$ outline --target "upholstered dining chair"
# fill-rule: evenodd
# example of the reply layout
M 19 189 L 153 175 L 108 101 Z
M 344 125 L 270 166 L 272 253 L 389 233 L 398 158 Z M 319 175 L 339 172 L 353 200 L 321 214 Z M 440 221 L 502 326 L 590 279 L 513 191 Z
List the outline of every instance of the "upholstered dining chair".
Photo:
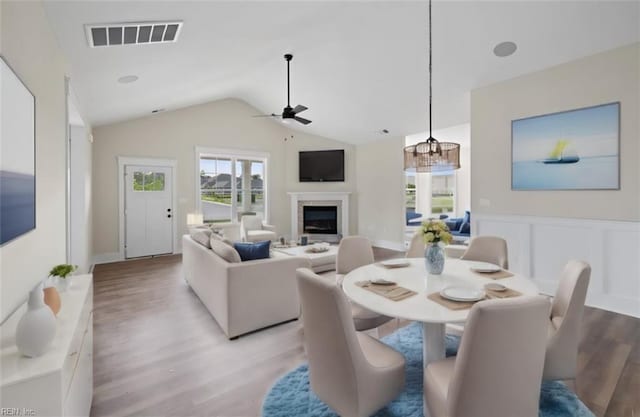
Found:
M 524 296 L 516 298 L 484 301 L 474 305 L 469 314 L 466 328 L 461 340 L 457 356 L 428 364 L 424 374 L 424 388 L 425 402 L 431 417 L 491 417 L 504 416 L 537 417 L 545 353 L 547 324 L 550 306 L 549 300 L 542 296 Z
M 304 330 L 304 344 L 308 360 L 311 387 L 315 394 L 342 417 L 368 417 L 392 400 L 402 391 L 405 382 L 404 357 L 398 352 L 367 334 L 356 332 L 351 316 L 351 307 L 341 289 L 329 281 L 317 275 L 307 268 L 297 269 L 297 282 L 302 308 L 302 315 Z
M 260 215 L 244 215 L 241 217 L 240 228 L 242 240 L 246 242 L 256 242 L 269 240 L 274 242 L 277 238 L 274 226 L 265 223 Z
M 356 236 L 349 236 L 341 239 L 336 256 L 336 284 L 342 289 L 342 281 L 345 275 L 357 268 L 366 265 L 374 263 L 374 256 L 372 246 L 370 242 L 366 237 Z M 391 320 L 393 318 L 376 313 L 350 301 L 352 314 L 355 327 L 357 331 L 364 331 L 374 329 Z
M 478 236 L 471 239 L 467 250 L 461 257 L 460 259 L 466 260 L 486 262 L 497 265 L 504 269 L 508 269 L 508 257 L 507 242 L 503 239 L 499 237 L 489 236 Z
M 562 273 L 557 291 L 553 300 L 548 331 L 548 339 L 543 378 L 547 380 L 567 380 L 576 378 L 578 347 L 580 340 L 580 331 L 585 301 L 590 278 L 591 268 L 587 263 L 571 259 L 566 265 Z
M 408 248 L 405 255 L 406 258 L 418 258 L 424 256 L 425 246 L 422 233 L 416 232 L 413 236 L 411 240 Z

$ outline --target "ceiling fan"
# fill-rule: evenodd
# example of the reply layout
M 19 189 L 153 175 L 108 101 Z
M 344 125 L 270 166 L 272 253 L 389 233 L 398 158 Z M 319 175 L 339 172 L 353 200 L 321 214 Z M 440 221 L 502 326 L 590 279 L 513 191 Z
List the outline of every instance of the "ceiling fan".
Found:
M 283 121 L 294 120 L 304 125 L 308 125 L 312 121 L 307 119 L 297 116 L 297 114 L 302 112 L 308 109 L 308 108 L 302 105 L 297 105 L 294 109 L 290 105 L 290 62 L 294 56 L 291 54 L 285 54 L 284 57 L 287 62 L 287 106 L 283 110 L 282 114 L 277 114 L 273 113 L 269 115 L 259 115 L 253 117 L 281 117 Z

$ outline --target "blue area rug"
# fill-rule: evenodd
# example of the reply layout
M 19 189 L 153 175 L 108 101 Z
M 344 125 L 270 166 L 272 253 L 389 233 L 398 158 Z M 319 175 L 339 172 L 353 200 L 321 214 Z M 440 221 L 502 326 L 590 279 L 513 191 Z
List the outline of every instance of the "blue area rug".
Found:
M 403 354 L 406 360 L 406 381 L 405 390 L 387 406 L 376 413 L 374 417 L 423 417 L 423 398 L 422 336 L 420 324 L 414 323 L 389 335 L 381 340 Z M 308 368 L 305 363 L 277 381 L 266 396 L 263 405 L 262 417 L 339 417 L 311 391 L 308 376 Z M 543 382 L 541 392 L 539 417 L 594 417 L 593 413 L 560 381 Z M 447 335 L 447 356 L 455 356 L 460 338 Z

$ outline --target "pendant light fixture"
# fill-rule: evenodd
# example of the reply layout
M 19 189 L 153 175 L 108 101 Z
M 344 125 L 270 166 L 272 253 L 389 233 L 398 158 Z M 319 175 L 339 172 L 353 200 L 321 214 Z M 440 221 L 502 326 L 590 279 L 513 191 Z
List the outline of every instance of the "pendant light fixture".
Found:
M 404 147 L 404 170 L 410 172 L 423 172 L 446 171 L 460 168 L 460 146 L 458 143 L 446 142 L 440 142 L 432 136 L 432 33 L 431 10 L 431 0 L 429 0 L 428 11 L 429 43 L 429 135 L 428 140 Z

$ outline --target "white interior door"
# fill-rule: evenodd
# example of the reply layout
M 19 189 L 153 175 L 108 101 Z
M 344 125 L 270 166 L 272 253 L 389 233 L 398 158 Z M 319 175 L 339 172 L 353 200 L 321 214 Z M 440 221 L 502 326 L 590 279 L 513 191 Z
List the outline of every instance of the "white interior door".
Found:
M 174 212 L 172 191 L 173 171 L 172 167 L 157 166 L 125 165 L 125 258 L 131 258 L 173 253 L 173 220 Z

